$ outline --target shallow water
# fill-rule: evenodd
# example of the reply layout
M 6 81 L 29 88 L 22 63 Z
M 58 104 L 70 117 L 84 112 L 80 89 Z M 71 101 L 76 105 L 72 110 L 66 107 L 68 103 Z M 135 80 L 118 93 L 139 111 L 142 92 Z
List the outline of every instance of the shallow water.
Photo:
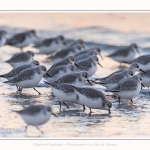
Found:
M 23 91 L 23 95 L 16 93 L 16 87 L 12 85 L 4 84 L 5 79 L 1 78 L 0 81 L 0 97 L 1 101 L 0 118 L 0 137 L 19 137 L 17 138 L 26 137 L 38 137 L 61 138 L 80 138 L 84 137 L 97 138 L 128 138 L 126 137 L 135 138 L 149 138 L 150 136 L 149 131 L 150 127 L 150 91 L 146 89 L 142 90 L 140 94 L 133 99 L 133 105 L 130 104 L 130 101 L 122 100 L 122 104 L 118 104 L 118 100 L 113 98 L 112 93 L 106 93 L 108 98 L 113 104 L 111 116 L 109 116 L 107 111 L 101 110 L 93 110 L 92 116 L 88 116 L 89 111 L 87 107 L 84 113 L 81 106 L 69 103 L 70 108 L 69 109 L 62 105 L 63 112 L 59 111 L 58 99 L 53 99 L 50 95 L 51 91 L 49 87 L 44 86 L 42 80 L 36 89 L 43 94 L 39 95 L 32 89 L 26 89 Z M 9 14 L 11 13 L 3 14 L 1 12 L 0 28 L 5 28 L 13 34 L 27 28 L 34 28 L 38 30 L 38 34 L 41 39 L 48 37 L 55 36 L 62 33 L 69 41 L 80 38 L 86 41 L 86 47 L 88 48 L 96 45 L 101 47 L 103 56 L 123 46 L 128 45 L 133 42 L 136 42 L 140 47 L 141 54 L 148 53 L 150 44 L 149 39 L 150 31 L 149 27 L 150 23 L 150 19 L 148 19 L 149 14 L 123 13 L 112 14 L 108 13 L 78 14 L 70 14 L 72 13 L 64 14 L 43 14 L 45 13 L 37 14 Z M 40 134 L 35 127 L 29 127 L 27 134 L 24 131 L 25 124 L 20 116 L 12 112 L 12 110 L 18 110 L 22 109 L 30 104 L 40 103 L 50 105 L 52 106 L 53 110 L 58 117 L 52 116 L 49 122 L 39 128 L 44 131 L 44 134 Z M 0 48 L 0 74 L 8 72 L 12 68 L 7 64 L 3 62 L 12 56 L 15 52 L 19 52 L 19 49 L 8 46 L 4 46 Z M 109 58 L 104 57 L 104 60 L 99 59 L 104 68 L 98 67 L 96 74 L 92 77 L 103 77 L 118 69 L 119 69 L 119 64 Z M 45 65 L 48 69 L 53 63 L 45 61 L 46 55 L 35 54 L 35 59 L 39 60 L 41 64 Z M 97 88 L 105 92 L 105 88 L 99 85 L 93 85 Z M 24 49 L 27 50 L 32 50 L 37 53 L 37 51 L 30 47 Z M 14 19 L 12 23 L 12 18 Z

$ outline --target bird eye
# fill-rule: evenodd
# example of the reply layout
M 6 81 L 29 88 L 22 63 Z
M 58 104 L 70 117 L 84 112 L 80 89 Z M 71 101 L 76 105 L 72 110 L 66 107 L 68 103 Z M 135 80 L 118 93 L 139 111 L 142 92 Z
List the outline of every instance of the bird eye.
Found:
M 46 67 L 43 66 L 42 69 L 44 71 L 46 71 Z

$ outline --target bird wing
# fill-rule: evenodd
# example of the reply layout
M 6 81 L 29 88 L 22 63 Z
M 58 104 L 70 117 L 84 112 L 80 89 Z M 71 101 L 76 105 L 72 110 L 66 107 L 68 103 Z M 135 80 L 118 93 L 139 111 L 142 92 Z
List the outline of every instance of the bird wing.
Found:
M 25 34 L 26 33 L 20 33 L 15 35 L 11 38 L 9 39 L 8 39 L 6 43 L 9 45 L 15 45 L 24 41 L 26 37 Z
M 75 75 L 71 75 L 69 74 L 70 75 L 66 75 L 54 82 L 54 83 L 58 84 L 65 83 L 70 83 L 74 82 L 77 78 Z
M 21 72 L 16 76 L 12 79 L 8 81 L 4 82 L 5 83 L 9 82 L 13 83 L 20 82 L 25 80 L 29 80 L 32 79 L 33 75 L 34 77 L 35 70 L 33 68 L 29 68 L 29 69 L 24 70 Z
M 137 81 L 135 80 L 130 80 L 126 79 L 121 81 L 110 91 L 113 92 L 118 92 L 126 90 L 124 91 L 130 91 L 134 89 L 136 89 L 137 85 Z
M 107 56 L 109 57 L 120 56 L 125 56 L 123 57 L 127 56 L 130 51 L 128 50 L 130 49 L 124 48 L 126 49 L 121 49 L 116 51 L 113 53 Z

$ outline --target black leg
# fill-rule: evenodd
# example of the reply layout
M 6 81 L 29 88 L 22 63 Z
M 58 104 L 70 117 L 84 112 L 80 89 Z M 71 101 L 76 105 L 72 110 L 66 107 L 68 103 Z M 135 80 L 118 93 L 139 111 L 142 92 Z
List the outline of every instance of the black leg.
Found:
M 131 103 L 133 103 L 132 99 L 131 98 Z
M 33 86 L 33 89 L 37 92 L 38 92 L 39 95 L 41 95 L 40 91 L 39 93 Z
M 25 132 L 27 132 L 28 125 L 26 126 L 25 127 Z
M 120 96 L 119 99 L 119 105 L 121 101 L 120 100 Z
M 37 125 L 36 127 L 43 135 L 44 132 L 39 129 Z
M 91 108 L 89 108 L 90 110 L 89 116 L 91 116 L 91 112 L 92 114 Z
M 86 108 L 85 109 L 85 105 L 83 105 L 83 112 L 84 112 Z
M 20 94 L 21 96 L 22 94 L 22 89 L 23 88 L 19 87 L 18 91 Z
M 149 91 L 149 86 L 148 89 Z
M 59 103 L 60 107 L 60 112 L 61 110 L 61 100 Z
M 69 107 L 64 101 L 63 103 L 68 109 Z

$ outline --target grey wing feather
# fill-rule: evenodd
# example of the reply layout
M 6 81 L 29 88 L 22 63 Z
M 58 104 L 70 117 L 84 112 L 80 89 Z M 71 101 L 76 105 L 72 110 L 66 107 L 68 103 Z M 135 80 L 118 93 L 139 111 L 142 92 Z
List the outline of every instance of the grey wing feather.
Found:
M 35 105 L 28 107 L 23 110 L 17 112 L 20 114 L 34 115 L 38 113 L 42 110 L 42 106 L 33 106 Z
M 25 61 L 29 59 L 30 58 L 28 54 L 23 52 L 24 53 L 18 53 L 14 54 L 9 60 L 5 61 L 9 63 L 14 63 L 20 61 Z
M 136 89 L 137 85 L 137 81 L 135 80 L 124 80 L 120 82 L 110 91 L 114 92 L 117 91 L 115 92 L 124 91 L 130 91 Z
M 59 84 L 64 83 L 70 83 L 74 82 L 77 78 L 76 76 L 72 75 L 69 74 L 69 75 L 64 76 L 53 83 Z
M 109 55 L 107 56 L 109 57 L 118 56 L 122 55 L 120 56 L 127 56 L 129 52 L 129 49 L 122 49 L 118 50 L 115 52 Z
M 79 61 L 76 63 L 79 67 L 82 71 L 83 70 L 87 71 L 87 69 L 91 67 L 91 62 L 89 61 L 81 61 L 83 60 Z
M 12 45 L 17 45 L 15 44 L 20 43 L 24 41 L 26 37 L 25 34 L 26 33 L 22 33 L 18 34 L 14 36 L 10 39 L 8 39 L 7 44 Z
M 34 77 L 34 69 L 33 68 L 31 69 L 27 69 L 21 72 L 16 76 L 12 79 L 8 81 L 6 81 L 6 83 L 9 82 L 13 83 L 20 82 L 25 80 L 29 80 L 32 79 L 33 75 Z
M 29 65 L 26 65 L 22 66 L 12 69 L 13 70 L 8 73 L 3 76 L 5 77 L 13 77 L 17 75 L 22 71 L 30 67 Z

